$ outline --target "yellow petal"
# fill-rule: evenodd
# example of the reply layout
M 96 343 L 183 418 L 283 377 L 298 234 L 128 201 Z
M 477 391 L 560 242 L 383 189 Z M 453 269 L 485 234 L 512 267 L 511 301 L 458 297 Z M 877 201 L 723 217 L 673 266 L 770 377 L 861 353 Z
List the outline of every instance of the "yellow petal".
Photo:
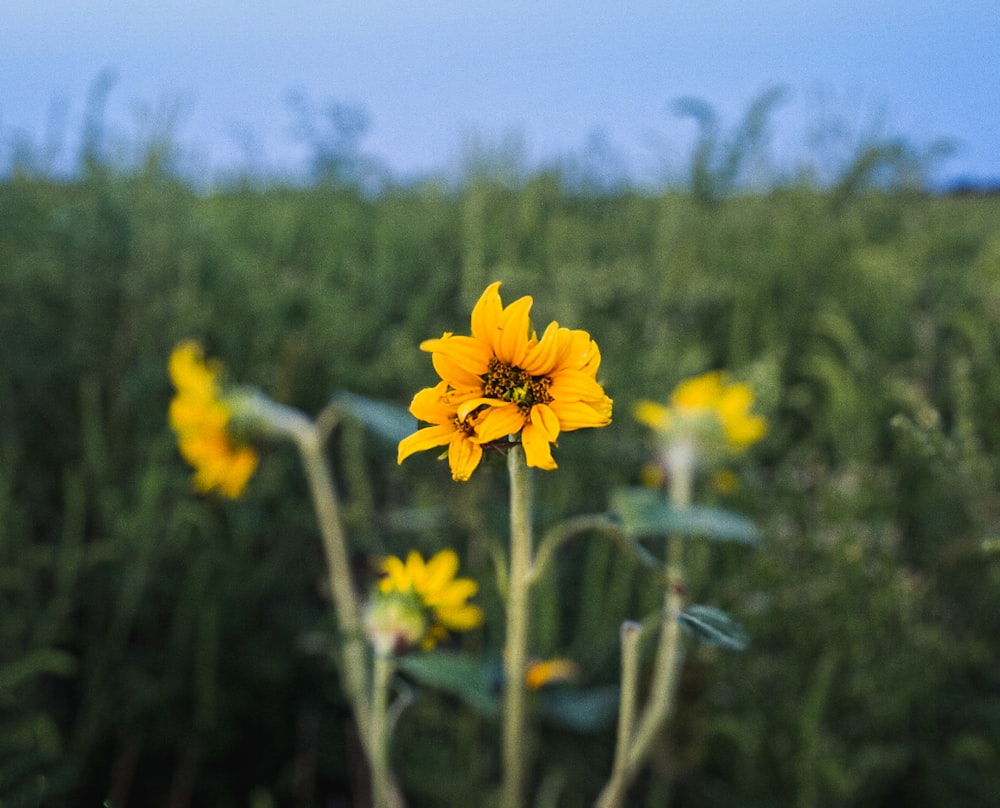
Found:
M 600 354 L 595 343 L 591 338 L 588 332 L 580 330 L 561 329 L 559 335 L 561 347 L 557 361 L 558 367 L 584 371 L 590 375 L 595 376 L 600 363 Z
M 398 446 L 397 463 L 401 464 L 406 458 L 415 453 L 447 444 L 454 436 L 456 431 L 453 425 L 438 425 L 421 429 L 401 441 Z
M 466 578 L 458 578 L 438 590 L 428 594 L 427 605 L 437 608 L 460 606 L 477 593 L 478 585 L 474 580 Z
M 525 459 L 528 466 L 549 470 L 553 470 L 558 467 L 551 454 L 551 444 L 542 431 L 533 424 L 528 424 L 522 429 L 521 439 L 525 454 Z
M 415 550 L 411 550 L 408 554 L 406 561 L 406 568 L 412 582 L 412 588 L 418 592 L 423 589 L 426 576 L 426 569 L 424 561 L 420 553 Z
M 577 370 L 560 370 L 552 376 L 552 384 L 548 391 L 554 400 L 565 401 L 597 400 L 604 396 L 604 390 L 596 380 L 583 371 Z
M 685 409 L 693 409 L 714 407 L 722 390 L 723 374 L 718 371 L 713 371 L 683 381 L 676 387 L 672 395 L 671 400 L 675 407 Z
M 456 335 L 433 341 L 434 347 L 431 353 L 445 353 L 458 364 L 475 375 L 480 375 L 486 372 L 489 361 L 492 357 L 492 352 L 487 342 L 463 335 Z
M 668 429 L 671 421 L 670 409 L 663 405 L 646 399 L 642 399 L 636 403 L 633 412 L 635 419 L 639 422 L 657 431 L 664 431 Z
M 558 417 L 555 413 L 548 405 L 543 404 L 533 405 L 530 414 L 531 424 L 550 442 L 555 442 L 559 435 L 560 429 L 560 425 Z
M 480 462 L 483 454 L 482 446 L 463 435 L 457 435 L 450 442 L 448 452 L 449 465 L 454 481 L 467 481 Z
M 472 605 L 466 605 L 458 608 L 447 608 L 436 611 L 435 615 L 442 625 L 453 631 L 468 631 L 481 625 L 484 621 L 483 611 L 479 607 Z
M 725 386 L 720 392 L 717 405 L 720 413 L 745 413 L 752 408 L 754 401 L 754 395 L 750 387 L 742 383 L 736 383 Z
M 516 404 L 505 403 L 499 406 L 493 406 L 483 412 L 476 420 L 476 438 L 480 443 L 485 443 L 518 433 L 524 424 L 526 417 Z
M 497 358 L 510 365 L 520 367 L 529 346 L 530 334 L 530 323 L 529 314 L 533 301 L 530 296 L 524 296 L 511 304 L 504 309 L 497 327 L 497 333 L 493 346 L 493 350 Z
M 600 402 L 573 402 L 553 401 L 548 406 L 557 414 L 563 432 L 585 428 L 603 427 L 611 423 L 610 411 L 611 399 L 606 399 Z
M 560 330 L 557 322 L 553 321 L 548 326 L 542 336 L 527 352 L 520 367 L 532 376 L 548 375 L 556 366 L 556 362 L 564 346 L 560 343 L 559 334 Z
M 509 403 L 498 399 L 479 396 L 464 400 L 456 407 L 456 414 L 459 419 L 465 420 L 475 411 L 481 407 L 493 407 L 508 406 Z
M 434 593 L 443 589 L 455 575 L 459 567 L 459 559 L 457 553 L 449 548 L 438 552 L 428 560 L 426 566 L 427 572 L 426 585 L 428 593 Z
M 491 345 L 502 313 L 502 302 L 499 293 L 500 282 L 494 282 L 489 285 L 473 308 L 471 318 L 471 329 L 473 337 Z
M 563 658 L 556 658 L 547 660 L 530 663 L 525 674 L 525 684 L 529 690 L 537 690 L 549 683 L 569 681 L 578 675 L 578 666 L 571 660 Z
M 470 387 L 481 383 L 480 376 L 486 372 L 490 354 L 488 347 L 483 344 L 477 343 L 468 337 L 453 337 L 447 340 L 441 340 L 437 349 L 432 352 L 432 363 L 439 376 L 454 387 Z
M 421 422 L 442 425 L 451 422 L 454 417 L 454 409 L 449 406 L 448 393 L 448 384 L 443 381 L 436 386 L 419 391 L 413 398 L 408 411 Z
M 390 556 L 382 562 L 381 568 L 385 575 L 379 583 L 379 589 L 384 593 L 395 591 L 408 591 L 412 585 L 412 579 L 408 569 L 401 559 L 394 556 Z
M 761 439 L 767 432 L 767 421 L 763 417 L 744 413 L 741 417 L 728 419 L 724 423 L 727 440 L 734 448 L 742 450 Z

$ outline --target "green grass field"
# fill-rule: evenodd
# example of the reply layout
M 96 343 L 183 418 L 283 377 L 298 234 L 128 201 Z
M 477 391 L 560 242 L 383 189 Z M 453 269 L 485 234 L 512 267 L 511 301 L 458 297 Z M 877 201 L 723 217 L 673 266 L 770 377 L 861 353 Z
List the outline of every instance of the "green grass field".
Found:
M 615 487 L 636 484 L 649 455 L 646 433 L 630 414 L 639 398 L 663 398 L 684 377 L 719 367 L 752 384 L 772 430 L 740 466 L 737 492 L 701 496 L 751 516 L 764 536 L 758 548 L 693 544 L 689 586 L 700 601 L 722 607 L 746 627 L 752 642 L 741 654 L 690 644 L 681 682 L 679 710 L 633 794 L 636 806 L 992 806 L 1000 776 L 1000 198 L 933 196 L 900 181 L 865 183 L 863 159 L 830 186 L 795 181 L 746 194 L 702 180 L 690 189 L 582 191 L 548 170 L 512 181 L 472 171 L 458 184 L 389 185 L 374 195 L 334 180 L 296 187 L 247 182 L 203 192 L 172 176 L 152 156 L 128 170 L 92 160 L 72 182 L 19 170 L 0 186 L 0 806 L 365 806 L 365 771 L 329 651 L 334 634 L 326 603 L 322 550 L 302 474 L 288 446 L 269 446 L 244 498 L 233 503 L 195 494 L 166 422 L 166 359 L 177 340 L 197 337 L 241 380 L 311 414 L 342 390 L 404 406 L 434 375 L 420 340 L 467 327 L 470 307 L 487 283 L 502 279 L 505 297 L 535 296 L 535 318 L 587 329 L 602 348 L 601 382 L 616 402 L 612 427 L 569 434 L 559 441 L 558 471 L 536 474 L 539 530 L 568 516 L 604 510 Z M 349 421 L 330 444 L 360 582 L 370 581 L 378 554 L 454 546 L 479 582 L 487 623 L 456 646 L 498 670 L 504 625 L 489 547 L 506 533 L 506 479 L 499 461 L 458 485 L 429 453 L 397 466 L 395 444 Z M 618 625 L 658 609 L 656 577 L 608 543 L 586 536 L 569 545 L 535 595 L 532 653 L 570 657 L 581 666 L 580 687 L 597 689 L 618 681 Z M 412 684 L 414 701 L 399 719 L 393 762 L 412 806 L 480 806 L 499 781 L 498 724 L 454 696 Z M 540 711 L 527 738 L 536 806 L 590 806 L 612 765 L 614 722 L 574 726 Z

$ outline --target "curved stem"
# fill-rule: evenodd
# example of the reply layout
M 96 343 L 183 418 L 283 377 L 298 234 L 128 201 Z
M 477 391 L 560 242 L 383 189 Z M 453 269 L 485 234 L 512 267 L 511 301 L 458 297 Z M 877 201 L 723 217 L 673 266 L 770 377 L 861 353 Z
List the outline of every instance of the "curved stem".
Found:
M 510 479 L 510 503 L 511 537 L 509 587 L 507 606 L 507 633 L 504 651 L 504 670 L 505 674 L 503 744 L 503 808 L 521 808 L 524 797 L 524 772 L 525 706 L 526 696 L 524 679 L 529 631 L 529 599 L 532 555 L 531 493 L 529 472 L 521 445 L 515 445 L 510 448 L 507 460 Z
M 579 515 L 566 520 L 547 532 L 540 541 L 531 568 L 530 579 L 532 583 L 540 579 L 559 548 L 569 540 L 587 532 L 596 531 L 608 533 L 612 538 L 620 541 L 624 539 L 624 534 L 620 525 L 606 514 Z
M 364 750 L 375 775 L 377 748 L 373 745 L 372 716 L 368 686 L 370 676 L 367 646 L 360 617 L 361 607 L 351 579 L 348 550 L 332 475 L 324 453 L 321 433 L 310 421 L 298 425 L 291 433 L 301 455 L 320 529 L 326 558 L 329 586 L 340 635 L 342 684 L 354 714 Z M 382 774 L 388 806 L 400 806 L 404 803 L 391 773 L 387 770 Z

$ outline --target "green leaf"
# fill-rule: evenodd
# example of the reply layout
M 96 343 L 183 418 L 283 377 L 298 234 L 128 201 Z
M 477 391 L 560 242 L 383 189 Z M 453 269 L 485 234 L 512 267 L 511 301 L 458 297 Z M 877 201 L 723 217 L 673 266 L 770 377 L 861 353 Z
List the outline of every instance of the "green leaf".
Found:
M 400 669 L 421 683 L 455 695 L 482 714 L 493 716 L 499 715 L 499 704 L 491 686 L 491 679 L 486 668 L 476 661 L 456 652 L 439 650 L 425 653 L 417 653 L 401 657 L 397 661 Z
M 682 509 L 673 508 L 654 490 L 642 488 L 623 488 L 612 493 L 611 508 L 622 520 L 624 529 L 631 537 L 666 535 L 704 536 L 715 541 L 731 541 L 754 546 L 759 541 L 759 530 L 749 518 L 721 508 L 701 506 L 692 506 Z
M 568 688 L 564 687 L 545 692 L 540 696 L 538 710 L 540 716 L 564 728 L 581 733 L 589 733 L 602 731 L 612 725 L 616 717 L 619 703 L 619 687 L 614 684 L 586 689 Z
M 731 650 L 742 651 L 746 649 L 749 643 L 749 637 L 743 627 L 724 612 L 714 607 L 702 605 L 690 605 L 682 610 L 677 619 L 681 626 L 702 642 Z
M 73 655 L 65 651 L 49 648 L 42 648 L 31 652 L 14 661 L 0 667 L 0 690 L 15 687 L 24 681 L 42 675 L 70 676 L 75 673 L 77 666 L 77 660 Z
M 331 403 L 343 412 L 361 423 L 373 432 L 393 442 L 398 442 L 414 432 L 417 427 L 416 419 L 405 409 L 393 403 L 371 398 L 347 391 L 338 391 L 331 397 Z

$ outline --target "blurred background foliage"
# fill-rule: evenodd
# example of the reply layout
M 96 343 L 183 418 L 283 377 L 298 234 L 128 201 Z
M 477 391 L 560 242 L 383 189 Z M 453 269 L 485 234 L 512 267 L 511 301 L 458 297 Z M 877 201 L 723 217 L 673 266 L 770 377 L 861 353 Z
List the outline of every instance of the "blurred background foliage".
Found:
M 765 117 L 781 96 L 771 92 L 728 134 L 704 104 L 679 104 L 702 128 L 686 182 L 641 190 L 573 164 L 526 170 L 502 148 L 471 153 L 459 181 L 389 182 L 357 148 L 364 114 L 337 107 L 328 134 L 303 127 L 316 141 L 313 182 L 297 185 L 245 176 L 206 190 L 177 175 L 169 141 L 155 138 L 124 161 L 109 156 L 95 127 L 74 178 L 55 178 L 23 155 L 0 191 L 0 805 L 364 806 L 367 788 L 358 746 L 337 682 L 319 538 L 300 470 L 289 446 L 270 446 L 244 500 L 232 503 L 196 497 L 166 424 L 166 356 L 180 338 L 201 338 L 238 379 L 313 414 L 341 390 L 403 405 L 434 377 L 419 340 L 466 327 L 469 309 L 488 281 L 503 279 L 505 299 L 534 295 L 535 319 L 588 329 L 603 349 L 602 381 L 616 402 L 613 428 L 567 435 L 558 449 L 559 471 L 537 476 L 539 530 L 571 515 L 604 510 L 613 487 L 637 484 L 650 447 L 629 413 L 638 397 L 664 397 L 683 376 L 723 367 L 754 386 L 773 430 L 742 469 L 739 489 L 701 497 L 753 516 L 763 533 L 759 548 L 693 544 L 693 600 L 721 606 L 745 625 L 753 640 L 742 655 L 691 645 L 682 679 L 680 710 L 634 794 L 635 805 L 762 806 L 995 805 L 1000 774 L 1000 201 L 994 196 L 941 196 L 924 191 L 921 172 L 929 158 L 897 142 L 863 143 L 829 182 L 807 170 L 759 183 Z M 498 664 L 503 615 L 490 555 L 506 536 L 506 483 L 502 463 L 487 463 L 467 485 L 456 485 L 429 453 L 396 467 L 394 446 L 348 421 L 331 441 L 361 586 L 369 585 L 378 553 L 456 546 L 481 587 L 490 622 L 462 644 L 461 652 Z M 620 550 L 593 535 L 570 543 L 537 592 L 533 653 L 572 656 L 594 693 L 617 680 L 619 624 L 657 610 L 657 580 Z M 393 757 L 413 806 L 478 805 L 498 777 L 497 727 L 459 699 L 409 683 L 411 704 L 400 720 Z M 539 806 L 589 806 L 611 766 L 613 726 L 546 715 L 530 738 Z

